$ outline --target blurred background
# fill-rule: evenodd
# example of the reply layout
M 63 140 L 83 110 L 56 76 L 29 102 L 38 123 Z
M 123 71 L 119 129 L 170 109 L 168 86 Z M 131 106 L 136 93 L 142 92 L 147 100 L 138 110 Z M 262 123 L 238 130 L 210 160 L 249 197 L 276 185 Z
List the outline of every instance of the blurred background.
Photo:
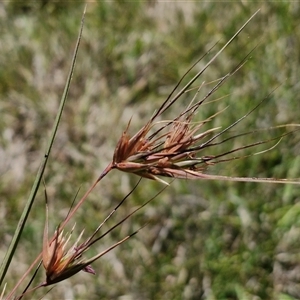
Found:
M 217 42 L 212 55 L 229 39 L 256 10 L 261 10 L 240 35 L 211 66 L 195 85 L 215 80 L 227 74 L 256 46 L 248 62 L 213 95 L 209 100 L 223 99 L 202 105 L 196 117 L 200 121 L 229 106 L 226 110 L 211 122 L 210 126 L 224 128 L 238 119 L 271 93 L 267 101 L 231 131 L 231 135 L 284 124 L 299 123 L 300 64 L 300 2 L 243 1 L 232 3 L 206 2 L 102 1 L 88 3 L 82 39 L 68 99 L 45 176 L 50 212 L 51 233 L 65 217 L 79 189 L 79 199 L 112 158 L 115 145 L 132 116 L 130 133 L 134 134 L 152 115 L 190 66 Z M 137 235 L 93 264 L 96 276 L 81 272 L 57 286 L 46 295 L 47 289 L 41 289 L 27 298 L 47 299 L 300 299 L 300 222 L 299 187 L 279 184 L 177 180 L 152 202 L 94 246 L 86 256 L 91 256 L 113 244 L 147 223 Z M 0 258 L 4 256 L 26 201 L 45 150 L 67 77 L 84 7 L 84 1 L 7 1 L 0 3 L 0 217 Z M 300 178 L 299 133 L 294 133 L 284 138 L 275 149 L 252 157 L 211 166 L 207 171 L 211 174 L 233 176 L 291 178 Z M 89 236 L 108 214 L 132 188 L 139 178 L 133 175 L 112 171 L 98 186 L 77 214 L 75 236 L 85 227 L 85 237 Z M 9 291 L 41 251 L 45 214 L 45 194 L 41 187 L 20 243 L 6 278 Z M 161 183 L 144 179 L 138 188 L 106 225 L 108 229 L 163 188 Z M 273 138 L 295 127 L 261 131 L 209 149 L 205 155 L 214 155 L 256 141 Z M 196 91 L 191 91 L 166 114 L 167 119 L 176 116 L 191 100 Z M 271 148 L 275 143 L 244 151 L 244 155 Z M 190 79 L 209 59 L 209 55 L 190 73 Z M 36 284 L 45 279 L 42 269 L 35 280 Z M 213 85 L 209 85 L 203 90 L 207 92 Z

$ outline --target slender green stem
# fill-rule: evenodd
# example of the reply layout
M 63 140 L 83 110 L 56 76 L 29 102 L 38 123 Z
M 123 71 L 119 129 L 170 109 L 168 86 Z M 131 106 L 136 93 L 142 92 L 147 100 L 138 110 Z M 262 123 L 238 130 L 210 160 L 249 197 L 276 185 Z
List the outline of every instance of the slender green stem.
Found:
M 33 204 L 43 176 L 48 160 L 54 141 L 65 104 L 67 97 L 71 81 L 75 66 L 78 50 L 82 34 L 83 28 L 84 18 L 86 9 L 85 8 L 82 16 L 81 25 L 77 41 L 74 52 L 70 69 L 68 76 L 63 94 L 61 99 L 59 108 L 49 141 L 45 153 L 34 182 L 32 187 L 31 192 L 27 201 L 13 237 L 4 259 L 1 265 L 0 272 L 0 286 L 1 286 L 14 254 L 16 249 L 29 214 Z

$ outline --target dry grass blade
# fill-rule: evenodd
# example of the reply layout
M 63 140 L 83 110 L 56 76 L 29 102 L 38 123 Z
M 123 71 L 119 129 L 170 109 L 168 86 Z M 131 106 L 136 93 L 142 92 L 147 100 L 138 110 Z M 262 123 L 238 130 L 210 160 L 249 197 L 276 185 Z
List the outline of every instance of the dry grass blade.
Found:
M 4 295 L 7 284 L 5 282 L 1 295 L 0 296 L 0 300 L 4 299 Z

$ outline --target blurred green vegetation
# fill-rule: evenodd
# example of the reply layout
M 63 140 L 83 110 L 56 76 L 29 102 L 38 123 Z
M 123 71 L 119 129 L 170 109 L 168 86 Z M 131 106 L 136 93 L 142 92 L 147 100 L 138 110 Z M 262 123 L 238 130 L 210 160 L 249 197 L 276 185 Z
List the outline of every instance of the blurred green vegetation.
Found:
M 235 3 L 191 2 L 100 1 L 88 4 L 83 35 L 68 101 L 45 178 L 51 213 L 50 226 L 53 230 L 65 217 L 77 190 L 81 196 L 111 159 L 118 138 L 132 116 L 132 133 L 139 129 L 160 105 L 187 69 L 215 43 L 220 42 L 211 52 L 216 52 L 258 8 L 262 10 L 242 33 L 225 51 L 199 80 L 198 84 L 218 79 L 234 68 L 257 45 L 249 61 L 212 96 L 211 100 L 226 96 L 223 100 L 203 105 L 196 117 L 202 120 L 228 106 L 209 126 L 228 126 L 246 113 L 272 91 L 271 98 L 229 133 L 235 134 L 278 125 L 299 122 L 300 8 L 299 2 L 261 2 L 255 3 L 242 1 Z M 182 181 L 175 182 L 146 207 L 95 246 L 95 253 L 117 241 L 146 223 L 150 223 L 137 235 L 92 265 L 98 275 L 94 276 L 82 272 L 54 288 L 44 299 L 296 299 L 300 298 L 300 258 L 299 187 L 287 185 L 201 181 Z M 83 10 L 83 1 L 63 1 L 9 1 L 0 4 L 0 159 L 0 208 L 1 258 L 4 254 L 28 195 L 47 141 L 67 76 Z M 284 138 L 276 148 L 263 154 L 214 166 L 209 169 L 209 173 L 233 176 L 292 178 L 300 177 L 299 164 L 299 132 Z M 98 187 L 76 217 L 76 228 L 91 233 L 114 207 L 131 189 L 137 181 L 137 177 L 113 171 Z M 45 215 L 45 198 L 42 187 L 6 279 L 9 291 L 40 251 Z M 136 192 L 124 204 L 107 226 L 111 226 L 139 205 L 155 195 L 162 187 L 160 183 L 143 180 Z M 242 145 L 283 134 L 284 129 L 262 131 L 210 149 L 204 155 L 221 153 Z M 166 116 L 176 116 L 194 94 L 190 92 Z M 273 143 L 243 153 L 256 152 L 271 147 Z M 45 294 L 46 290 L 38 290 L 33 297 L 38 298 Z M 40 282 L 44 276 L 41 271 L 35 282 Z M 209 85 L 203 89 L 203 93 L 213 86 Z

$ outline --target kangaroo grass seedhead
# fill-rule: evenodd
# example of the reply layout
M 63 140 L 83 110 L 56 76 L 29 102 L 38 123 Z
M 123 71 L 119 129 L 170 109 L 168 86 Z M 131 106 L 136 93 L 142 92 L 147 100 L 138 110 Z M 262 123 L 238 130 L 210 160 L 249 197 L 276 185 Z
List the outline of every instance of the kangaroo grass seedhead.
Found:
M 253 112 L 268 99 L 270 95 L 264 98 L 247 113 L 225 128 L 215 127 L 202 131 L 203 126 L 211 121 L 226 109 L 216 113 L 205 120 L 198 122 L 193 122 L 196 112 L 206 99 L 223 83 L 225 79 L 236 71 L 241 66 L 239 66 L 219 80 L 219 81 L 201 100 L 196 101 L 199 90 L 203 85 L 199 87 L 197 92 L 187 108 L 181 112 L 172 120 L 155 121 L 155 118 L 163 113 L 166 102 L 159 109 L 159 113 L 155 114 L 136 134 L 130 137 L 128 133 L 130 122 L 120 138 L 115 149 L 112 162 L 110 167 L 125 172 L 132 173 L 145 178 L 156 180 L 168 185 L 168 183 L 157 176 L 188 179 L 198 179 L 221 180 L 262 182 L 285 183 L 300 184 L 299 180 L 278 179 L 270 178 L 256 178 L 220 176 L 205 174 L 208 166 L 233 160 L 240 159 L 266 152 L 274 148 L 281 140 L 284 136 L 292 133 L 298 130 L 291 131 L 278 136 L 265 140 L 260 140 L 256 142 L 235 148 L 225 152 L 218 153 L 218 146 L 242 136 L 252 134 L 258 134 L 264 129 L 257 129 L 249 132 L 241 133 L 219 140 L 222 135 L 230 130 Z M 233 156 L 231 155 L 242 150 L 254 147 L 276 141 L 275 145 L 261 151 L 249 155 Z M 217 152 L 217 154 L 203 155 L 203 150 L 210 148 L 212 152 Z M 178 98 L 176 97 L 167 104 L 168 109 Z M 293 126 L 298 126 L 296 125 L 288 124 L 284 127 Z M 273 127 L 273 129 L 285 126 L 281 126 Z
M 100 240 L 119 226 L 148 203 L 153 200 L 156 196 L 152 198 L 137 208 L 120 221 L 99 236 L 99 232 L 103 226 L 113 215 L 129 196 L 132 194 L 139 184 L 141 180 L 139 180 L 135 186 L 120 202 L 88 238 L 83 242 L 79 244 L 84 231 L 82 231 L 72 246 L 68 247 L 72 235 L 75 227 L 75 224 L 70 232 L 65 234 L 64 233 L 62 228 L 58 227 L 53 237 L 49 239 L 48 236 L 48 206 L 46 201 L 46 219 L 44 231 L 42 259 L 43 265 L 46 271 L 46 281 L 37 287 L 36 288 L 57 283 L 70 277 L 81 271 L 83 271 L 95 275 L 95 272 L 90 264 L 121 244 L 136 234 L 141 228 L 132 233 L 101 252 L 90 258 L 83 258 L 83 254 L 89 250 L 91 246 Z
M 123 133 L 116 147 L 113 158 L 113 167 L 122 171 L 136 174 L 143 177 L 160 181 L 166 183 L 166 182 L 160 179 L 157 175 L 168 177 L 181 178 L 194 178 L 196 175 L 196 171 L 202 171 L 206 167 L 205 162 L 197 157 L 198 149 L 193 150 L 196 144 L 219 128 L 213 128 L 198 134 L 198 132 L 203 125 L 213 118 L 210 118 L 204 121 L 194 124 L 192 122 L 194 111 L 184 114 L 171 121 L 154 122 L 151 120 L 136 134 L 131 139 L 127 133 L 130 121 L 127 128 Z M 149 136 L 150 130 L 157 125 L 161 125 L 161 127 Z M 200 163 L 204 163 L 203 165 L 199 166 Z
M 75 227 L 75 224 L 72 229 L 69 233 L 64 234 L 64 231 L 59 226 L 56 231 L 53 238 L 49 240 L 48 237 L 48 221 L 49 217 L 48 210 L 48 206 L 46 202 L 46 218 L 44 230 L 43 244 L 43 248 L 42 257 L 43 265 L 46 271 L 46 282 L 43 284 L 44 286 L 53 284 L 59 282 L 68 278 L 72 276 L 82 270 L 83 271 L 93 274 L 95 274 L 94 270 L 89 266 L 89 261 L 82 258 L 82 254 L 90 247 L 84 243 L 79 245 L 79 242 L 83 234 L 84 229 L 80 234 L 74 244 L 68 248 L 71 237 Z
M 153 115 L 150 119 L 134 136 L 130 137 L 128 133 L 130 122 L 118 142 L 113 155 L 112 167 L 123 171 L 133 173 L 143 177 L 160 181 L 166 184 L 168 184 L 157 176 L 162 176 L 180 178 L 198 178 L 206 166 L 206 160 L 196 155 L 203 148 L 195 145 L 218 128 L 213 128 L 201 133 L 196 134 L 203 125 L 212 118 L 210 118 L 193 126 L 192 119 L 200 105 L 219 88 L 225 80 L 237 71 L 245 62 L 248 56 L 235 68 L 229 73 L 219 80 L 206 96 L 199 101 L 194 102 L 201 86 L 188 107 L 172 120 L 159 122 L 154 121 L 160 116 L 185 94 L 191 86 L 206 70 L 223 51 L 239 34 L 250 21 L 257 13 L 257 11 L 209 61 L 174 97 L 173 95 L 183 80 L 197 64 L 199 60 L 187 71 L 161 106 Z M 160 128 L 150 135 L 150 131 L 158 124 L 163 124 Z
M 43 254 L 43 265 L 46 271 L 46 284 L 48 285 L 56 283 L 66 279 L 72 276 L 82 270 L 83 271 L 93 274 L 95 274 L 94 270 L 88 265 L 86 261 L 82 257 L 82 253 L 87 250 L 81 245 L 78 246 L 78 243 L 83 233 L 83 231 L 79 236 L 75 243 L 68 249 L 67 247 L 72 233 L 64 236 L 63 231 L 60 231 L 58 227 L 55 234 L 56 235 L 55 240 L 51 243 L 49 243 L 47 238 L 44 237 Z
M 224 82 L 241 68 L 247 61 L 250 55 L 255 48 L 246 55 L 244 59 L 227 74 L 218 80 L 214 81 L 215 85 L 211 88 L 207 94 L 199 100 L 197 98 L 200 89 L 203 87 L 204 83 L 201 84 L 192 100 L 186 109 L 180 112 L 174 119 L 170 120 L 157 121 L 157 119 L 186 93 L 192 90 L 190 87 L 206 70 L 222 52 L 238 35 L 255 15 L 257 11 L 192 79 L 174 96 L 173 95 L 183 80 L 197 64 L 199 60 L 187 71 L 164 102 L 145 125 L 134 135 L 130 137 L 129 132 L 130 122 L 120 138 L 115 149 L 112 162 L 109 167 L 150 179 L 156 180 L 168 185 L 169 184 L 157 176 L 190 179 L 200 179 L 241 181 L 264 182 L 287 183 L 300 184 L 300 180 L 295 180 L 264 178 L 232 177 L 209 175 L 204 173 L 209 165 L 247 157 L 251 156 L 256 154 L 230 157 L 227 156 L 244 149 L 257 146 L 272 141 L 281 139 L 284 135 L 266 140 L 260 141 L 247 145 L 233 149 L 227 152 L 209 155 L 203 155 L 202 149 L 209 148 L 218 152 L 217 146 L 225 142 L 250 133 L 256 133 L 260 130 L 253 130 L 249 133 L 237 134 L 221 141 L 216 141 L 226 132 L 227 132 L 256 110 L 262 103 L 269 99 L 269 95 L 262 100 L 256 105 L 250 111 L 222 130 L 218 127 L 199 132 L 203 125 L 207 123 L 223 111 L 218 112 L 202 122 L 194 122 L 193 119 L 197 111 L 204 102 L 217 91 Z M 275 147 L 272 147 L 267 150 L 260 151 L 261 154 Z

